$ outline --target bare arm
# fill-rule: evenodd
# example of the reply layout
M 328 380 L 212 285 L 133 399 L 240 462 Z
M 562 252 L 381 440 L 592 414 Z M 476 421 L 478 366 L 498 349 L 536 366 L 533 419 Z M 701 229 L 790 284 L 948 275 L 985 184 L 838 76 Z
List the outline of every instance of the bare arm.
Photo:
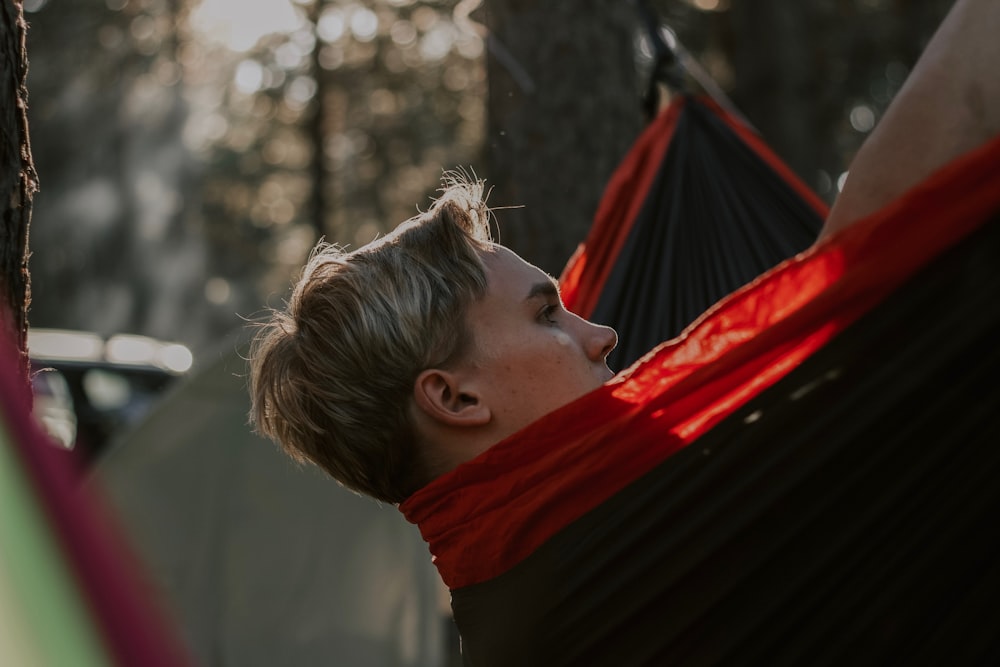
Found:
M 862 146 L 851 165 L 848 179 L 820 234 L 822 238 L 873 212 L 921 181 L 938 168 L 1000 133 L 1000 0 L 958 0 L 928 45 L 908 79 L 871 135 Z

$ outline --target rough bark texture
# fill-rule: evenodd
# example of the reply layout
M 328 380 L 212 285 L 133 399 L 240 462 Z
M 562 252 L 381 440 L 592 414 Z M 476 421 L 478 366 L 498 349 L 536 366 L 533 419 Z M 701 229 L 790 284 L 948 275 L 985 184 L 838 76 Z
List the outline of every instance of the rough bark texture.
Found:
M 26 352 L 27 309 L 30 299 L 30 281 L 28 269 L 28 232 L 31 210 L 31 200 L 37 189 L 37 179 L 31 156 L 26 112 L 27 108 L 26 76 L 28 63 L 25 45 L 26 27 L 20 2 L 13 0 L 0 3 L 0 189 L 2 220 L 0 227 L 0 323 L 3 329 L 2 337 L 15 343 L 22 356 L 26 382 L 28 367 Z
M 636 16 L 631 4 L 617 0 L 543 0 L 487 0 L 489 100 L 487 150 L 490 167 L 484 177 L 495 187 L 489 202 L 495 206 L 523 205 L 523 208 L 499 211 L 501 241 L 547 271 L 557 274 L 587 230 L 608 177 L 641 128 L 642 120 L 634 63 L 633 40 Z

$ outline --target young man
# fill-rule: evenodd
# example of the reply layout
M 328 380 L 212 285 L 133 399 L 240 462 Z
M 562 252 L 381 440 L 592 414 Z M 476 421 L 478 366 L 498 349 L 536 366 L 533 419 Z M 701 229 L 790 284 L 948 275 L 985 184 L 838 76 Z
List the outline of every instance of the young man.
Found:
M 562 307 L 554 279 L 489 239 L 489 213 L 482 198 L 482 184 L 454 180 L 430 209 L 377 241 L 349 254 L 324 244 L 313 253 L 284 313 L 278 313 L 258 338 L 251 358 L 255 422 L 263 432 L 279 441 L 294 458 L 314 462 L 347 487 L 386 502 L 399 503 L 428 482 L 472 458 L 547 413 L 599 387 L 613 376 L 604 361 L 617 342 L 614 330 L 582 320 Z
M 843 462 L 844 438 L 824 449 L 823 433 L 851 427 L 857 415 L 831 412 L 813 388 L 847 374 L 870 404 L 891 391 L 863 374 L 905 347 L 892 335 L 865 339 L 861 358 L 841 359 L 792 388 L 777 425 L 759 410 L 737 413 L 750 400 L 806 367 L 823 347 L 952 247 L 988 225 L 1000 209 L 999 140 L 937 172 L 940 167 L 992 139 L 1000 130 L 1000 80 L 989 73 L 1000 60 L 1000 2 L 959 0 L 859 157 L 816 247 L 721 302 L 692 328 L 615 379 L 603 361 L 616 344 L 616 333 L 565 311 L 552 278 L 489 240 L 489 216 L 479 183 L 452 182 L 429 210 L 373 244 L 347 254 L 323 245 L 312 255 L 287 307 L 261 330 L 250 358 L 254 422 L 295 457 L 316 463 L 349 488 L 394 504 L 421 529 L 449 589 L 468 664 L 715 664 L 810 664 L 825 656 L 834 664 L 884 664 L 908 651 L 954 651 L 957 645 L 978 651 L 994 630 L 974 620 L 978 602 L 961 591 L 1000 592 L 988 566 L 997 554 L 966 538 L 962 525 L 993 542 L 992 517 L 1000 504 L 991 484 L 978 484 L 979 457 L 962 455 L 969 464 L 929 509 L 908 502 L 938 485 L 924 480 L 940 459 L 905 474 L 883 473 L 895 485 L 917 480 L 916 488 L 862 494 L 867 473 L 885 457 L 866 440 Z M 923 389 L 892 408 L 922 418 L 960 386 L 953 373 L 971 365 L 964 358 L 935 372 L 931 402 Z M 812 399 L 812 411 L 797 427 L 807 440 L 781 450 L 784 421 Z M 722 437 L 752 423 L 771 430 L 758 450 Z M 975 456 L 993 456 L 997 425 L 986 423 Z M 961 518 L 937 509 L 969 489 L 993 494 L 961 499 Z M 906 431 L 893 450 L 917 460 L 912 434 Z M 908 358 L 894 361 L 907 377 L 916 375 Z M 891 427 L 876 418 L 868 433 Z M 941 613 L 958 619 L 942 626 Z
M 490 214 L 482 198 L 482 184 L 452 179 L 430 210 L 405 223 L 389 235 L 350 254 L 322 244 L 311 257 L 285 311 L 261 329 L 251 360 L 253 419 L 260 431 L 280 442 L 295 459 L 313 461 L 347 487 L 389 503 L 400 503 L 417 489 L 547 413 L 591 391 L 611 377 L 603 360 L 615 344 L 615 332 L 582 320 L 562 308 L 553 279 L 490 240 Z M 1000 80 L 992 74 L 1000 58 L 1000 3 L 983 0 L 959 0 L 929 45 L 911 77 L 853 163 L 851 175 L 820 235 L 823 239 L 882 206 L 946 163 L 1000 133 Z

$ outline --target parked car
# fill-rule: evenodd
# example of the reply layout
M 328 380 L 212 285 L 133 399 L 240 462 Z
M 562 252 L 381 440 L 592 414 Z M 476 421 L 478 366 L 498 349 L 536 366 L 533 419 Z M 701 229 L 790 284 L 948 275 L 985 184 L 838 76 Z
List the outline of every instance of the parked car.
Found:
M 106 338 L 91 332 L 49 329 L 30 329 L 28 337 L 28 349 L 32 364 L 36 416 L 57 443 L 67 448 L 78 450 L 83 460 L 90 461 L 102 451 L 114 435 L 142 418 L 160 395 L 191 368 L 194 357 L 186 346 L 142 336 L 120 334 Z

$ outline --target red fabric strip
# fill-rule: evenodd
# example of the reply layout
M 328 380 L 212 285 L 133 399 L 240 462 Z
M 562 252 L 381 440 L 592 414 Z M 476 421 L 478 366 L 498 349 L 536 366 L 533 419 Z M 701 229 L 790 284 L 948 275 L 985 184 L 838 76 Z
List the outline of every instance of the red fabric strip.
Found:
M 933 258 L 983 224 L 1000 209 L 1000 138 L 947 166 L 892 204 L 774 269 L 718 303 L 677 338 L 661 345 L 609 384 L 556 411 L 421 489 L 399 507 L 409 521 L 418 524 L 446 584 L 453 589 L 483 582 L 505 572 L 532 553 L 552 535 L 703 434 L 753 396 L 774 383 L 857 318 L 870 310 Z

